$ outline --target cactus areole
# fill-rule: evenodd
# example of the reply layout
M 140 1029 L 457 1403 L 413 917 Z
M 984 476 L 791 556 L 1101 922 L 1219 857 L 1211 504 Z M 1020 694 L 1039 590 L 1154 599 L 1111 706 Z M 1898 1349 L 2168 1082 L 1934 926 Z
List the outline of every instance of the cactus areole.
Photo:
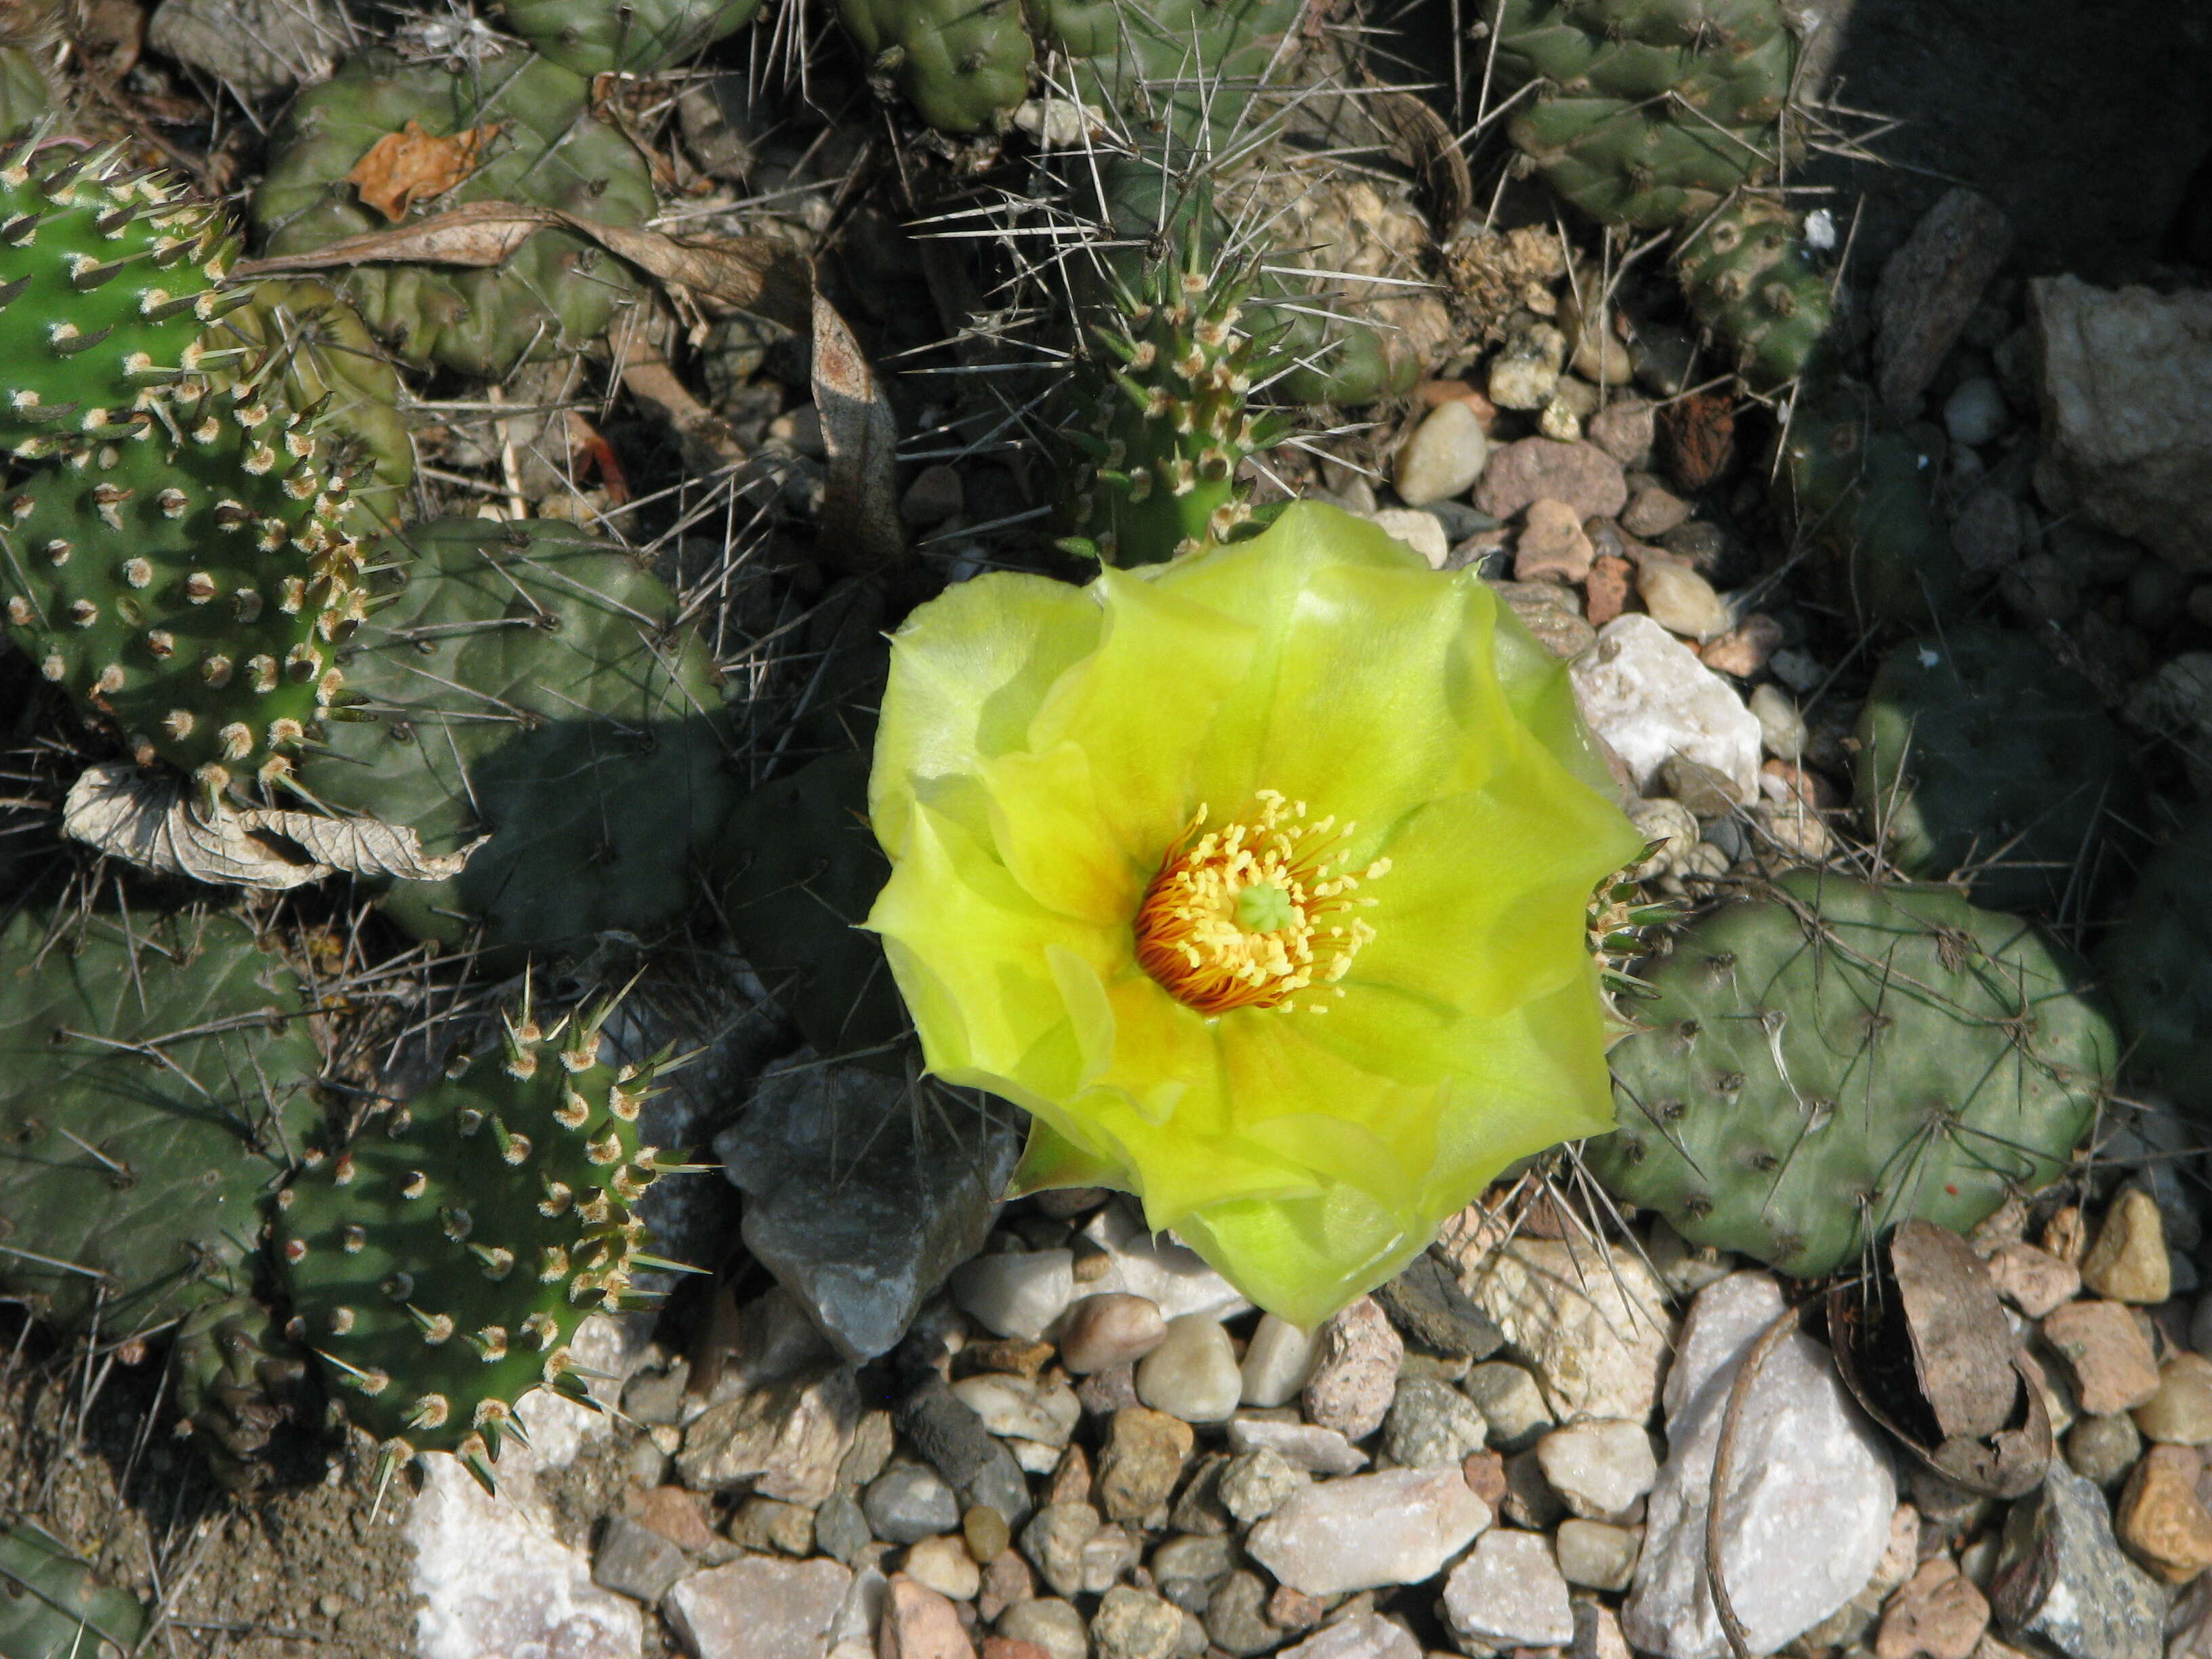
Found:
M 1036 1120 L 1018 1188 L 1100 1183 L 1138 1194 L 1154 1228 L 1173 1228 L 1261 1306 L 1310 1326 L 1395 1271 L 1511 1159 L 1611 1126 L 1603 1008 L 1584 915 L 1593 886 L 1637 855 L 1639 838 L 1611 803 L 1560 666 L 1470 573 L 1441 574 L 1374 527 L 1328 507 L 1299 504 L 1255 538 L 1137 570 L 1108 569 L 1085 588 L 1013 573 L 972 580 L 918 610 L 896 637 L 871 779 L 869 814 L 894 869 L 871 915 L 934 1072 L 1021 1103 Z

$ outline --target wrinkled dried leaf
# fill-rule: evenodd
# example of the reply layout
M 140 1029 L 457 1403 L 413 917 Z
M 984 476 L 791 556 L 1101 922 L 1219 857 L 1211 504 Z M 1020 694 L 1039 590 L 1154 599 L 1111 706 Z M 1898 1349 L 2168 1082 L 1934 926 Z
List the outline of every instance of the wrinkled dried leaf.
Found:
M 676 238 L 650 230 L 613 227 L 561 210 L 488 200 L 382 231 L 341 239 L 303 252 L 240 262 L 235 273 L 240 277 L 264 276 L 370 263 L 430 263 L 486 267 L 500 264 L 540 228 L 563 228 L 576 231 L 662 281 L 686 289 L 707 307 L 745 311 L 803 333 L 811 326 L 811 269 L 805 258 L 786 243 L 766 238 Z
M 1947 1229 L 1923 1221 L 1907 1221 L 1898 1225 L 1888 1242 L 1890 1262 L 1902 1303 L 1920 1389 L 1945 1437 L 1981 1437 L 1998 1431 L 2011 1416 L 2019 1385 L 2010 1364 L 2014 1341 L 1987 1268 L 1961 1237 Z
M 891 410 L 857 342 L 835 307 L 817 293 L 812 305 L 812 386 L 829 461 L 818 543 L 825 564 L 855 574 L 880 569 L 898 559 L 903 550 L 903 534 L 898 516 L 895 471 L 896 430 Z
M 441 197 L 469 178 L 483 163 L 486 149 L 500 130 L 498 124 L 489 124 L 445 137 L 430 134 L 411 118 L 399 132 L 384 134 L 359 160 L 343 181 L 356 185 L 362 202 L 396 224 L 415 203 Z
M 368 818 L 342 819 L 281 809 L 238 808 L 219 802 L 210 813 L 187 798 L 182 778 L 143 771 L 125 763 L 89 765 L 72 787 L 64 805 L 64 833 L 99 850 L 155 872 L 263 890 L 286 890 L 341 872 L 403 879 L 440 879 L 460 874 L 481 839 L 448 856 L 425 855 L 413 830 Z

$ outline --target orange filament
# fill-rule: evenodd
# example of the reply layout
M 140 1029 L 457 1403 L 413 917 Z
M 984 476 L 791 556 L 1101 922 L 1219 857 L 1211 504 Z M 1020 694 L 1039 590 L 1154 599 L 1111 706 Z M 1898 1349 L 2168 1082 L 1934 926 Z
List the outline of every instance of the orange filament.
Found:
M 1390 861 L 1379 859 L 1355 873 L 1336 862 L 1356 826 L 1328 817 L 1308 824 L 1305 804 L 1263 789 L 1255 814 L 1200 835 L 1208 811 L 1202 806 L 1144 893 L 1134 922 L 1136 956 L 1148 974 L 1181 1003 L 1206 1015 L 1244 1008 L 1325 1012 L 1325 1003 L 1296 997 L 1309 988 L 1337 986 L 1375 929 L 1350 912 L 1376 901 L 1353 896 L 1362 882 L 1387 874 Z

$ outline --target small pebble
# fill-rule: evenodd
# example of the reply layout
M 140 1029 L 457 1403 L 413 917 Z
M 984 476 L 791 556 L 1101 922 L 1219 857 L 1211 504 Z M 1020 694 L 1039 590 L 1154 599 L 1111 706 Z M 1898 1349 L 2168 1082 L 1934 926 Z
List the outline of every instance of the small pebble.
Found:
M 1320 1329 L 1316 1363 L 1303 1393 L 1304 1413 L 1309 1422 L 1339 1431 L 1354 1443 L 1379 1429 L 1394 1398 L 1398 1370 L 1405 1351 L 1402 1340 L 1373 1297 L 1363 1296 L 1331 1317 Z
M 1463 398 L 1453 398 L 1437 406 L 1421 421 L 1396 457 L 1395 480 L 1400 498 L 1409 507 L 1417 507 L 1466 494 L 1480 476 L 1490 448 L 1477 410 Z
M 2130 1477 L 2116 1506 L 2115 1529 L 2124 1547 L 2156 1576 L 2170 1584 L 2185 1583 L 2212 1565 L 2212 1517 L 2197 1492 L 2203 1462 L 2195 1448 L 2160 1444 L 2151 1448 Z
M 1138 1364 L 1135 1382 L 1137 1395 L 1145 1404 L 1191 1424 L 1225 1421 L 1237 1409 L 1243 1382 L 1228 1334 L 1216 1319 L 1194 1313 L 1170 1321 L 1162 1342 Z
M 1807 726 L 1788 692 L 1777 685 L 1766 683 L 1753 689 L 1747 701 L 1748 708 L 1759 723 L 1763 747 L 1768 753 L 1784 760 L 1794 761 L 1803 752 L 1808 738 Z
M 1034 1599 L 1009 1607 L 996 1621 L 999 1634 L 1017 1642 L 1033 1644 L 1054 1659 L 1088 1659 L 1088 1634 L 1083 1617 L 1069 1601 L 1056 1597 Z
M 1066 1249 L 988 1255 L 974 1258 L 952 1272 L 950 1283 L 956 1304 L 998 1335 L 1039 1340 L 1075 1297 L 1072 1252 Z
M 1539 413 L 1536 425 L 1540 435 L 1564 443 L 1578 442 L 1583 436 L 1581 418 L 1569 400 L 1556 394 L 1557 389 L 1577 383 L 1563 380 L 1555 383 L 1555 394 L 1546 402 Z
M 2151 1441 L 2195 1446 L 2212 1443 L 2212 1362 L 2196 1353 L 2185 1352 L 2170 1357 L 2160 1368 L 2159 1393 L 2131 1414 L 2137 1429 Z
M 1586 422 L 1587 439 L 1626 466 L 1641 465 L 1648 459 L 1656 439 L 1655 419 L 1650 404 L 1639 397 L 1617 397 Z
M 1276 1450 L 1293 1465 L 1317 1474 L 1346 1474 L 1356 1473 L 1370 1462 L 1369 1455 L 1357 1448 L 1336 1431 L 1302 1423 L 1289 1423 L 1239 1417 L 1228 1425 L 1228 1442 L 1232 1452 L 1246 1452 L 1266 1447 Z
M 1628 1588 L 1640 1551 L 1640 1537 L 1633 1530 L 1591 1520 L 1572 1518 L 1561 1522 L 1553 1540 L 1559 1569 L 1569 1583 L 1601 1590 L 1618 1590 Z
M 902 1568 L 910 1577 L 957 1602 L 972 1600 L 980 1591 L 982 1573 L 963 1538 L 951 1535 L 939 1535 L 921 1540 L 908 1547 Z
M 969 1508 L 961 1517 L 962 1532 L 972 1558 L 980 1565 L 988 1565 L 1008 1549 L 1012 1539 L 1006 1521 L 994 1507 L 980 1504 Z
M 1317 1346 L 1315 1335 L 1270 1313 L 1262 1316 L 1248 1345 L 1240 1369 L 1240 1401 L 1243 1405 L 1263 1407 L 1281 1407 L 1297 1399 L 1311 1371 Z
M 2001 436 L 2011 423 L 2009 408 L 2000 385 L 1993 379 L 1978 376 L 1960 381 L 1944 403 L 1942 413 L 1945 429 L 1954 443 L 1977 447 Z
M 1589 574 L 1595 550 L 1571 505 L 1547 498 L 1530 503 L 1515 546 L 1514 577 L 1517 581 L 1553 580 L 1566 583 L 1580 582 Z
M 1650 615 L 1669 632 L 1700 641 L 1715 638 L 1730 629 L 1734 621 L 1728 606 L 1705 578 L 1686 566 L 1656 557 L 1647 557 L 1639 564 L 1637 579 L 1638 590 Z
M 1487 384 L 1489 399 L 1500 410 L 1539 410 L 1548 402 L 1559 380 L 1566 354 L 1565 337 L 1557 329 L 1540 323 L 1509 339 L 1490 368 Z
M 1534 1376 L 1522 1366 L 1501 1360 L 1480 1364 L 1472 1368 L 1463 1388 L 1478 1407 L 1488 1426 L 1488 1444 L 1510 1453 L 1534 1444 L 1538 1437 L 1553 1424 Z
M 2124 1478 L 2142 1453 L 2142 1437 L 2130 1416 L 2124 1413 L 2106 1416 L 2087 1416 L 2075 1422 L 2065 1436 L 2064 1450 L 2067 1463 L 2076 1474 L 2102 1487 L 2110 1488 Z
M 1488 1428 L 1482 1415 L 1466 1395 L 1442 1381 L 1401 1377 L 1383 1425 L 1383 1448 L 1391 1459 L 1403 1468 L 1458 1466 L 1484 1445 Z
M 1645 1428 L 1639 1422 L 1595 1419 L 1577 1422 L 1544 1434 L 1534 1449 L 1546 1479 L 1572 1514 L 1585 1520 L 1617 1521 L 1625 1516 L 1633 1504 L 1652 1489 L 1658 1470 Z
M 865 1488 L 860 1505 L 875 1537 L 896 1544 L 909 1544 L 957 1527 L 960 1521 L 960 1506 L 951 1488 L 933 1469 L 917 1462 L 894 1462 Z
M 1990 1276 L 1997 1291 L 2031 1319 L 2040 1319 L 2075 1296 L 2081 1289 L 2081 1276 L 2077 1267 L 2021 1240 L 2003 1244 L 1986 1259 Z
M 1659 485 L 1649 484 L 1632 489 L 1620 520 L 1622 529 L 1631 535 L 1647 539 L 1658 537 L 1686 522 L 1691 515 L 1691 505 Z
M 1060 1362 L 1071 1375 L 1083 1376 L 1140 1359 L 1157 1347 L 1166 1334 L 1166 1322 L 1157 1305 L 1145 1297 L 1121 1292 L 1109 1292 L 1078 1299 L 1070 1308 L 1062 1324 L 1060 1340 Z
M 1221 1473 L 1218 1490 L 1222 1504 L 1234 1518 L 1249 1525 L 1273 1513 L 1292 1494 L 1312 1483 L 1312 1475 L 1290 1463 L 1275 1449 L 1264 1448 L 1234 1456 Z
M 1432 569 L 1443 569 L 1450 552 L 1450 541 L 1441 520 L 1432 513 L 1413 507 L 1380 507 L 1365 515 L 1391 537 L 1419 554 Z
M 1109 1518 L 1139 1522 L 1168 1501 L 1194 1447 L 1194 1433 L 1188 1423 L 1174 1414 L 1136 1406 L 1116 1412 L 1110 1421 L 1095 1485 L 1098 1501 Z
M 1988 1601 L 1948 1557 L 1936 1556 L 1922 1563 L 1885 1607 L 1875 1643 L 1876 1659 L 1967 1659 L 1977 1652 L 1991 1616 Z
M 2154 1200 L 2140 1188 L 2128 1187 L 2118 1193 L 2080 1268 L 2083 1285 L 2096 1294 L 2115 1301 L 2147 1305 L 2165 1302 L 2171 1294 L 2171 1272 L 2162 1220 Z
M 1464 1639 L 1492 1647 L 1558 1647 L 1573 1638 L 1574 1625 L 1568 1589 L 1547 1539 L 1535 1533 L 1495 1529 L 1479 1538 L 1473 1552 L 1452 1571 L 1445 1583 L 1442 1608 L 1453 1630 Z
M 1108 1588 L 1091 1621 L 1090 1633 L 1100 1659 L 1171 1659 L 1182 1634 L 1182 1622 L 1180 1610 L 1158 1596 L 1123 1584 Z

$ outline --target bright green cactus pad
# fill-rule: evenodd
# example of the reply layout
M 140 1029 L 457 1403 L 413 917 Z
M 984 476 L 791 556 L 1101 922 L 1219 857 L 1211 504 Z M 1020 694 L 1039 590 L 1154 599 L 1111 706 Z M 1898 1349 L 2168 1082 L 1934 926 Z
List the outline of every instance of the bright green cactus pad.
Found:
M 1677 252 L 1677 269 L 1694 312 L 1738 371 L 1756 386 L 1778 386 L 1794 379 L 1803 370 L 1830 326 L 1833 313 L 1827 276 L 1811 263 L 1794 212 L 1767 198 L 1744 195 L 1708 216 Z
M 1995 629 L 1962 624 L 1896 647 L 1879 664 L 1856 728 L 1856 805 L 1869 831 L 1877 830 L 1896 868 L 1915 878 L 1966 878 L 1976 901 L 2004 908 L 2056 909 L 2080 879 L 2101 823 L 2124 800 L 2124 744 L 2089 684 L 2029 637 Z
M 48 941 L 42 915 L 18 915 L 0 934 L 0 1292 L 25 1299 L 63 1330 L 83 1330 L 96 1316 L 105 1338 L 149 1328 L 248 1286 L 247 1262 L 262 1234 L 264 1202 L 321 1120 L 312 1085 L 322 1068 L 294 976 L 234 919 L 191 914 L 160 918 L 134 911 L 129 921 L 103 913 Z
M 2203 948 L 2208 927 L 2212 927 L 2212 814 L 2203 815 L 2187 825 L 2144 866 L 2120 922 L 2106 936 L 2096 957 L 2119 1012 L 2131 1075 L 2167 1093 L 2201 1122 L 2212 1121 L 2212 958 Z
M 746 25 L 760 9 L 761 0 L 503 0 L 508 27 L 550 61 L 580 76 L 607 73 L 649 74 L 678 63 Z
M 217 342 L 246 345 L 254 362 L 272 356 L 285 400 L 295 410 L 319 409 L 319 429 L 337 457 L 351 467 L 348 526 L 362 535 L 395 526 L 404 518 L 416 460 L 408 422 L 398 408 L 403 392 L 399 376 L 355 309 L 320 282 L 266 280 L 252 284 L 249 301 L 227 316 L 213 332 Z
M 678 603 L 666 587 L 621 549 L 563 524 L 458 520 L 412 527 L 374 546 L 387 592 L 343 659 L 356 718 L 331 723 L 326 750 L 305 768 L 306 784 L 320 800 L 416 829 L 427 850 L 443 854 L 491 833 L 459 878 L 394 886 L 386 911 L 416 935 L 457 943 L 476 932 L 495 951 L 580 943 L 605 930 L 646 935 L 679 921 L 697 896 L 695 854 L 726 815 L 737 791 L 726 763 L 720 690 L 705 647 L 676 621 Z
M 2009 1192 L 2031 1190 L 2056 1178 L 2093 1121 L 2119 1051 L 2112 1025 L 2081 963 L 2023 920 L 1977 908 L 1948 891 L 1869 886 L 1806 871 L 1785 877 L 1773 896 L 1721 908 L 1692 927 L 1648 977 L 1654 996 L 1637 1010 L 1643 1026 L 1611 1053 L 1621 1128 L 1588 1144 L 1588 1166 L 1616 1197 L 1661 1212 L 1690 1241 L 1743 1251 L 1800 1277 L 1845 1267 L 1892 1223 L 1916 1217 L 1964 1232 L 1992 1212 Z
M 159 176 L 125 167 L 114 152 L 37 151 L 29 136 L 0 152 L 0 445 L 24 456 L 38 456 L 125 428 L 147 393 L 202 362 L 198 339 L 204 327 L 231 304 L 216 290 L 231 252 L 220 211 L 185 198 Z
M 0 567 L 0 592 L 9 631 L 40 667 L 96 719 L 116 728 L 143 761 L 167 760 L 214 793 L 254 780 L 267 787 L 284 776 L 338 684 L 336 649 L 362 611 L 358 545 L 337 526 L 346 482 L 328 465 L 317 428 L 253 386 L 240 384 L 176 399 L 142 435 L 94 446 L 0 494 L 0 524 L 10 556 Z
M 481 200 L 505 200 L 560 209 L 617 227 L 640 226 L 657 206 L 647 163 L 625 137 L 587 112 L 588 82 L 538 58 L 489 59 L 477 70 L 456 74 L 434 64 L 404 65 L 380 52 L 353 58 L 333 79 L 301 95 L 272 143 L 270 167 L 253 201 L 253 219 L 270 255 L 300 252 L 387 226 L 344 180 L 375 143 L 414 121 L 437 137 L 497 126 L 482 166 L 435 203 L 416 204 L 429 212 Z M 541 230 L 495 268 L 368 264 L 350 270 L 340 287 L 374 330 L 411 364 L 437 363 L 465 374 L 501 377 L 521 362 L 566 356 L 583 347 L 642 292 L 635 276 L 587 239 L 566 230 Z
M 653 1148 L 639 1146 L 636 1121 L 653 1068 L 603 1064 L 599 1027 L 607 1008 L 540 1029 L 526 1004 L 489 1052 L 448 1067 L 448 1080 L 377 1119 L 334 1156 L 316 1157 L 279 1206 L 278 1234 L 293 1311 L 290 1336 L 321 1358 L 334 1401 L 399 1459 L 431 1449 L 454 1452 L 487 1484 L 517 1401 L 541 1386 L 581 1396 L 568 1345 L 587 1313 L 620 1310 L 640 1257 L 646 1234 L 633 1206 L 659 1173 Z

